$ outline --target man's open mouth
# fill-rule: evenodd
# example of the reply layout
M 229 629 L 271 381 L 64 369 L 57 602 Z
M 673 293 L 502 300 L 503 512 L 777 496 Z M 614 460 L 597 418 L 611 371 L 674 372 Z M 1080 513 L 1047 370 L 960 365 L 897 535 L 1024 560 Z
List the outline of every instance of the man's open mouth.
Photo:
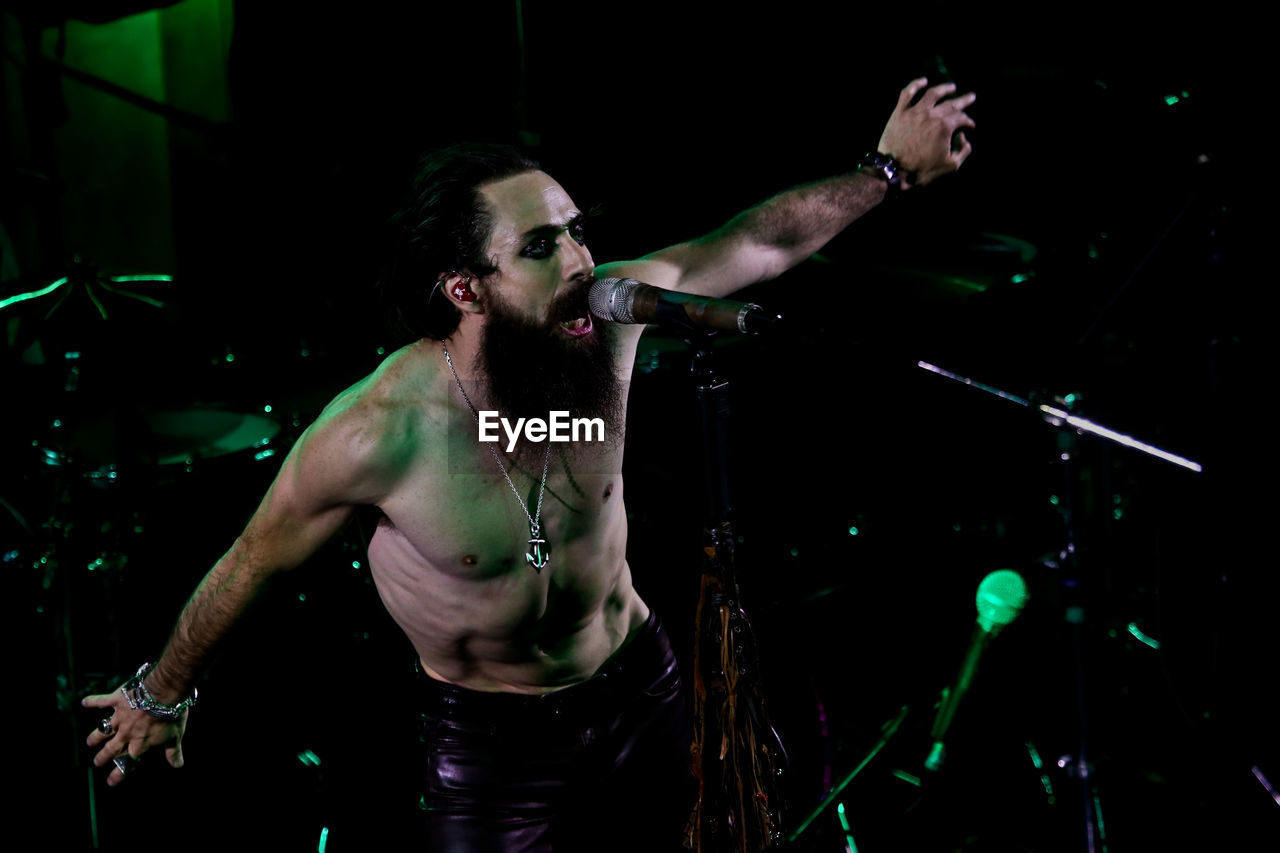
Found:
M 553 308 L 552 314 L 565 334 L 575 338 L 590 335 L 594 328 L 594 322 L 590 313 L 589 292 L 590 281 L 576 282 L 577 286 L 569 293 L 564 294 Z
M 588 312 L 584 316 L 569 320 L 561 321 L 559 324 L 560 328 L 568 335 L 574 337 L 584 336 L 591 333 L 594 328 L 592 318 Z

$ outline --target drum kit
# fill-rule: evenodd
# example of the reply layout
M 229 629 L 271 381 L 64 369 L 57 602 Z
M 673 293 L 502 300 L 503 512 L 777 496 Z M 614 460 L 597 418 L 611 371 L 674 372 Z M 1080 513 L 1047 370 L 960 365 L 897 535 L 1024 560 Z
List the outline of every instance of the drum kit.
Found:
M 209 364 L 172 339 L 180 289 L 170 277 L 159 275 L 107 275 L 77 258 L 64 275 L 50 282 L 8 283 L 0 296 L 0 328 L 4 329 L 3 372 L 8 393 L 2 436 L 7 464 L 0 486 L 0 558 L 21 587 L 13 599 L 22 603 L 24 630 L 56 677 L 39 671 L 40 683 L 56 685 L 57 702 L 80 763 L 89 760 L 81 746 L 83 721 L 74 716 L 83 695 L 108 690 L 133 657 L 165 635 L 177 606 L 151 607 L 156 595 L 178 594 L 172 583 L 151 583 L 166 558 L 227 543 L 195 544 L 229 494 L 253 501 L 273 475 L 293 433 L 293 413 L 285 406 L 195 397 Z

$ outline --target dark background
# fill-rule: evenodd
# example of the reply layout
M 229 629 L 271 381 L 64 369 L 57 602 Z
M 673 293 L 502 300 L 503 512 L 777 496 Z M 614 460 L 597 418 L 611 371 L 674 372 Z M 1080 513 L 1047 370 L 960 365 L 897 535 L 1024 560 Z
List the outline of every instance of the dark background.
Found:
M 1244 71 L 1254 54 L 1245 25 L 1225 13 L 1121 21 L 1105 7 L 1050 14 L 843 9 L 802 0 L 762 11 L 734 4 L 527 4 L 519 33 L 514 3 L 407 9 L 374 1 L 331 13 L 289 4 L 13 4 L 4 17 L 5 144 L 0 212 L 12 245 L 0 299 L 53 282 L 77 253 L 105 274 L 172 272 L 175 284 L 151 286 L 165 309 L 119 299 L 104 324 L 84 298 L 30 300 L 4 309 L 4 472 L 0 529 L 17 672 L 10 687 L 13 780 L 34 778 L 21 802 L 50 845 L 89 846 L 93 812 L 100 844 L 262 845 L 346 849 L 412 843 L 417 757 L 405 676 L 412 651 L 379 604 L 363 561 L 364 519 L 308 565 L 278 582 L 228 642 L 204 681 L 180 773 L 156 765 L 109 792 L 80 744 L 94 720 L 73 705 L 155 655 L 182 601 L 250 515 L 280 458 L 253 460 L 256 448 L 188 465 L 158 465 L 132 442 L 144 413 L 202 408 L 268 418 L 280 456 L 331 396 L 376 366 L 392 345 L 372 300 L 380 231 L 422 150 L 462 139 L 525 143 L 581 205 L 602 207 L 590 242 L 597 262 L 631 257 L 708 230 L 773 191 L 848 169 L 876 141 L 901 85 L 922 74 L 976 91 L 974 155 L 959 173 L 874 210 L 810 261 L 748 295 L 790 318 L 788 334 L 720 346 L 720 366 L 734 386 L 733 477 L 742 587 L 760 642 L 769 705 L 793 756 L 786 780 L 791 825 L 869 751 L 883 722 L 908 705 L 907 723 L 842 797 L 860 850 L 1083 850 L 1080 784 L 1067 771 L 1078 751 L 1077 663 L 1082 673 L 1088 751 L 1109 850 L 1228 849 L 1277 834 L 1280 811 L 1253 773 L 1280 780 L 1273 712 L 1275 625 L 1270 493 L 1262 300 L 1241 206 L 1259 201 L 1265 78 Z M 626 482 L 635 581 L 688 657 L 703 523 L 698 436 L 682 343 L 646 337 L 632 384 Z M 994 642 L 953 727 L 947 766 L 921 792 L 891 774 L 920 774 L 937 692 L 954 678 L 971 633 L 974 588 L 994 568 L 1018 569 L 1033 594 L 1023 616 Z M 1063 436 L 1021 407 L 916 368 L 918 358 L 1026 397 L 1078 394 L 1077 412 L 1205 465 L 1197 474 L 1090 437 Z M 845 841 L 827 814 L 799 849 L 839 850 Z M 66 393 L 66 350 L 81 352 L 78 390 Z M 1067 540 L 1066 507 L 1072 506 L 1076 565 L 1056 559 Z M 644 804 L 618 804 L 619 839 Z M 1078 654 L 1065 611 L 1083 607 Z M 1129 625 L 1160 641 L 1158 650 L 1136 641 Z

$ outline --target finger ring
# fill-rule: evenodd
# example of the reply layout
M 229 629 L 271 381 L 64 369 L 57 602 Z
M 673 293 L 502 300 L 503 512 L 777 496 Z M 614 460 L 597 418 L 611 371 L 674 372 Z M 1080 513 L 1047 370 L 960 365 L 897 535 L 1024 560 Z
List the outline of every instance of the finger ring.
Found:
M 137 766 L 138 761 L 128 754 L 124 754 L 111 759 L 115 765 L 123 775 L 127 775 Z
M 113 728 L 111 718 L 102 718 L 98 725 L 98 730 L 107 735 L 113 734 Z

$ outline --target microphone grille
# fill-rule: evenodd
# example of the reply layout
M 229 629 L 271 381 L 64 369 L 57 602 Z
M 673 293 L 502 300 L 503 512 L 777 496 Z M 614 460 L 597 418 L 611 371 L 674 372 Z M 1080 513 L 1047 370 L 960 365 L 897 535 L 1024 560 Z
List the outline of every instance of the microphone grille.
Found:
M 593 316 L 606 321 L 630 324 L 635 322 L 631 309 L 630 294 L 640 283 L 633 279 L 606 278 L 597 280 L 590 288 L 588 295 L 589 309 Z
M 979 623 L 985 631 L 991 632 L 1012 623 L 1029 598 L 1026 584 L 1022 577 L 1014 570 L 1002 569 L 990 573 L 980 582 L 976 596 L 976 601 Z

